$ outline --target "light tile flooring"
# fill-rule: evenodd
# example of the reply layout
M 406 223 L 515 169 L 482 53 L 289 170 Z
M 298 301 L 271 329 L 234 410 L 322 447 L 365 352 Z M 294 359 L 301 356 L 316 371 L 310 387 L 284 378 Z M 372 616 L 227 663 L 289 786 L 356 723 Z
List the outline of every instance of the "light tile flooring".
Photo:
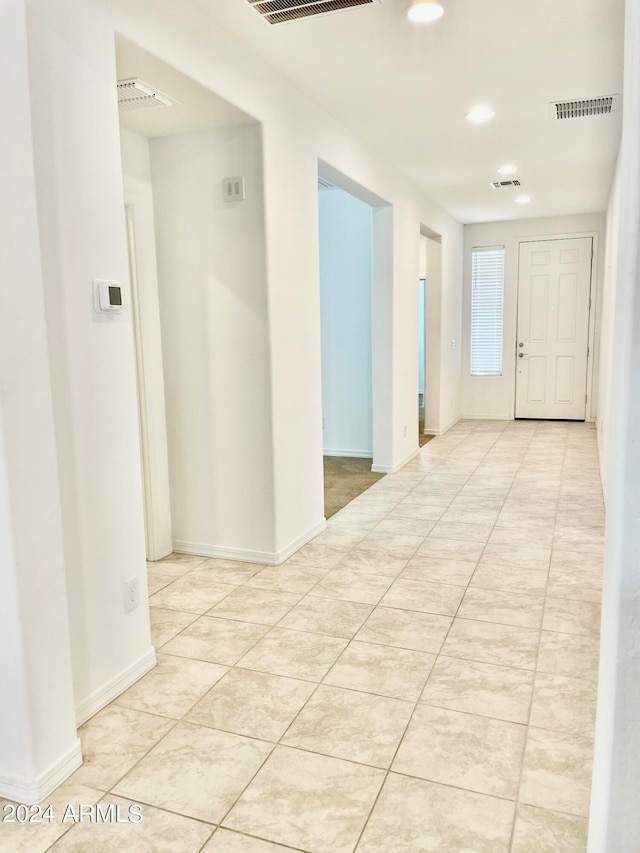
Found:
M 51 799 L 62 803 L 144 804 L 143 823 L 1 827 L 0 852 L 59 853 L 197 853 L 425 853 L 581 853 L 585 852 L 595 711 L 603 519 L 594 430 L 585 424 L 464 422 L 424 447 L 419 457 L 396 475 L 386 477 L 332 518 L 325 532 L 279 568 L 176 556 L 150 567 L 153 636 L 160 665 L 81 728 L 85 764 Z

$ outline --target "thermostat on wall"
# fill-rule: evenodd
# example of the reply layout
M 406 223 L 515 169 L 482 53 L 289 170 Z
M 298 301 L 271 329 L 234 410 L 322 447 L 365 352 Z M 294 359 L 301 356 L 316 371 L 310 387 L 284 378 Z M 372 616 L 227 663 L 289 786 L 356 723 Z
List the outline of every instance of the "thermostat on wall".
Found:
M 95 307 L 97 311 L 104 313 L 117 313 L 123 311 L 123 303 L 122 288 L 120 283 L 116 281 L 94 280 L 94 291 Z

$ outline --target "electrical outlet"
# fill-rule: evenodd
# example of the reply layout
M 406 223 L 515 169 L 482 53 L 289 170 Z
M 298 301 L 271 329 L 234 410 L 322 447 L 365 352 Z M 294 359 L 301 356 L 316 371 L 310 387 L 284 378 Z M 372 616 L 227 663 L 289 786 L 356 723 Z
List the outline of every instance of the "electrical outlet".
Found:
M 235 202 L 245 200 L 245 180 L 244 176 L 235 176 L 235 177 L 224 178 L 224 202 Z
M 139 604 L 139 587 L 138 578 L 137 576 L 127 580 L 123 586 L 124 608 L 126 612 L 130 612 L 137 608 Z
M 454 350 L 456 349 L 456 341 L 457 340 L 453 339 L 451 341 L 451 349 Z

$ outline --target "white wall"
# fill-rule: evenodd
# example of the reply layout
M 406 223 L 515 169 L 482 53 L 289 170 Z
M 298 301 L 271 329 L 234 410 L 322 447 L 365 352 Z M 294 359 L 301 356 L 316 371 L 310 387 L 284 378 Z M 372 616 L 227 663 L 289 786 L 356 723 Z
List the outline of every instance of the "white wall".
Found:
M 271 408 L 273 415 L 273 454 L 275 531 L 276 549 L 279 553 L 314 532 L 323 517 L 321 402 L 321 370 L 317 188 L 318 159 L 324 160 L 392 205 L 393 249 L 389 289 L 392 359 L 390 392 L 391 414 L 383 461 L 394 467 L 417 450 L 417 333 L 416 314 L 420 223 L 442 235 L 443 287 L 449 309 L 444 315 L 446 339 L 459 337 L 462 227 L 415 188 L 356 137 L 225 32 L 224 27 L 190 6 L 171 0 L 159 6 L 152 0 L 109 0 L 113 25 L 121 34 L 172 64 L 263 123 L 268 307 L 270 320 Z M 459 416 L 459 351 L 443 352 L 444 408 L 454 417 Z
M 464 227 L 464 267 L 462 365 L 462 409 L 464 417 L 477 418 L 513 419 L 514 415 L 518 268 L 518 238 L 548 237 L 595 232 L 599 237 L 595 262 L 595 285 L 596 300 L 592 310 L 596 333 L 589 365 L 587 419 L 595 417 L 597 406 L 597 382 L 592 382 L 597 373 L 598 332 L 600 311 L 599 294 L 604 265 L 603 245 L 605 233 L 605 214 L 593 214 L 468 225 Z M 503 372 L 502 376 L 470 376 L 471 271 L 471 255 L 473 247 L 505 245 L 505 282 L 504 305 Z
M 615 448 L 612 444 L 611 384 L 612 380 L 615 336 L 614 329 L 618 272 L 618 259 L 620 248 L 622 174 L 623 164 L 619 156 L 612 187 L 606 221 L 606 237 L 605 242 L 603 284 L 601 291 L 601 322 L 598 385 L 597 435 L 601 476 L 605 498 L 607 493 L 610 451 L 615 455 Z
M 603 319 L 600 394 L 601 404 L 598 417 L 598 435 L 606 494 L 607 514 L 597 722 L 589 840 L 589 853 L 635 853 L 640 847 L 640 650 L 639 642 L 640 586 L 640 447 L 638 436 L 640 413 L 638 370 L 640 363 L 640 2 L 628 0 L 626 12 L 624 103 L 622 143 L 608 217 L 608 246 Z
M 26 9 L 23 0 L 8 0 L 0 6 L 0 68 L 5 79 L 11 79 L 2 108 L 7 131 L 0 136 L 0 252 L 3 280 L 0 296 L 0 664 L 2 684 L 0 691 L 0 795 L 28 804 L 48 795 L 81 761 L 80 745 L 76 736 L 59 485 L 47 341 L 29 97 Z
M 147 556 L 148 560 L 158 560 L 172 552 L 171 511 L 162 346 L 158 289 L 153 194 L 149 140 L 137 134 L 121 129 L 121 146 L 125 201 L 133 216 L 134 250 L 137 284 L 138 337 L 137 348 L 138 396 L 143 444 L 141 448 L 145 490 L 145 511 Z
M 255 472 L 260 485 L 248 497 L 255 527 L 250 540 L 245 522 L 242 545 L 283 556 L 313 535 L 323 523 L 319 270 L 317 191 L 318 159 L 324 159 L 392 205 L 373 215 L 393 233 L 387 276 L 389 343 L 388 381 L 389 415 L 381 446 L 384 462 L 396 467 L 418 449 L 413 425 L 417 416 L 417 330 L 415 320 L 421 222 L 442 235 L 444 290 L 454 307 L 460 290 L 462 228 L 358 139 L 196 8 L 175 0 L 55 0 L 21 0 L 26 5 L 37 208 L 45 295 L 46 327 L 34 331 L 32 352 L 48 351 L 50 369 L 40 379 L 51 386 L 62 518 L 60 526 L 50 515 L 51 532 L 62 536 L 66 570 L 76 706 L 81 719 L 101 707 L 153 663 L 146 598 L 144 523 L 133 339 L 129 303 L 122 315 L 105 320 L 93 313 L 91 283 L 95 277 L 120 280 L 128 303 L 128 267 L 115 80 L 114 36 L 116 31 L 164 59 L 263 122 L 266 252 L 266 301 L 264 306 L 223 291 L 227 317 L 235 308 L 254 317 L 252 330 L 260 340 L 259 355 L 243 370 L 254 370 L 267 381 L 253 383 L 264 397 L 247 401 L 245 384 L 228 389 L 239 411 L 251 410 L 242 427 L 259 442 L 243 441 L 243 455 L 225 454 L 224 483 L 233 465 L 241 483 Z M 17 459 L 32 446 L 38 421 L 18 409 L 14 447 L 8 444 L 4 452 Z M 122 584 L 133 575 L 140 578 L 141 607 L 124 614 Z M 443 393 L 454 410 L 458 393 L 455 358 L 447 354 L 442 368 L 449 378 Z M 25 494 L 38 492 L 41 482 L 22 470 L 16 474 Z M 39 243 L 33 232 L 23 244 L 25 254 L 35 257 Z M 214 526 L 239 496 L 232 492 L 213 521 Z M 460 319 L 450 312 L 445 322 L 455 328 Z M 38 609 L 34 606 L 27 620 L 31 627 Z M 18 493 L 9 492 L 12 514 Z M 5 77 L 17 86 L 11 66 Z M 251 517 L 246 502 L 242 503 L 243 518 Z M 235 529 L 224 544 L 234 544 Z
M 322 391 L 323 450 L 326 455 L 371 457 L 373 452 L 372 344 L 372 210 L 368 205 L 341 189 L 319 190 L 320 293 L 322 334 Z
M 79 718 L 86 718 L 155 662 L 149 631 L 138 420 L 117 108 L 114 92 L 115 68 L 113 32 L 99 4 L 74 0 L 28 0 L 29 63 L 36 183 L 46 306 L 47 328 L 59 468 L 76 705 Z M 112 279 L 124 283 L 124 314 L 108 318 L 93 311 L 92 279 Z M 124 612 L 123 583 L 137 575 L 142 605 L 128 614 Z
M 261 128 L 255 124 L 152 139 L 151 151 L 162 328 L 174 544 L 177 550 L 251 560 L 274 560 L 272 441 L 270 417 L 270 373 L 265 256 Z M 246 201 L 230 203 L 223 201 L 223 178 L 233 175 L 245 175 Z

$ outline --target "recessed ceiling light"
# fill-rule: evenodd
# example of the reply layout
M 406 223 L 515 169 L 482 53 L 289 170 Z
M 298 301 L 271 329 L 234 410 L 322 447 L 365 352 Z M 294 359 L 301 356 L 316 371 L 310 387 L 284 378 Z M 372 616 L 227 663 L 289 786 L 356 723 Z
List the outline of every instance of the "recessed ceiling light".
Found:
M 440 18 L 444 12 L 442 5 L 434 0 L 423 0 L 423 2 L 414 3 L 407 11 L 407 15 L 410 20 L 417 23 L 425 23 L 432 22 Z
M 470 121 L 476 123 L 482 123 L 491 119 L 495 116 L 495 112 L 491 108 L 484 106 L 476 106 L 466 113 L 465 117 Z
M 497 169 L 498 174 L 503 175 L 509 175 L 517 173 L 518 170 L 516 166 L 511 164 L 507 164 Z
M 517 197 L 515 201 L 519 204 L 526 204 L 530 202 L 531 200 L 530 196 L 526 195 L 522 195 L 518 197 Z

